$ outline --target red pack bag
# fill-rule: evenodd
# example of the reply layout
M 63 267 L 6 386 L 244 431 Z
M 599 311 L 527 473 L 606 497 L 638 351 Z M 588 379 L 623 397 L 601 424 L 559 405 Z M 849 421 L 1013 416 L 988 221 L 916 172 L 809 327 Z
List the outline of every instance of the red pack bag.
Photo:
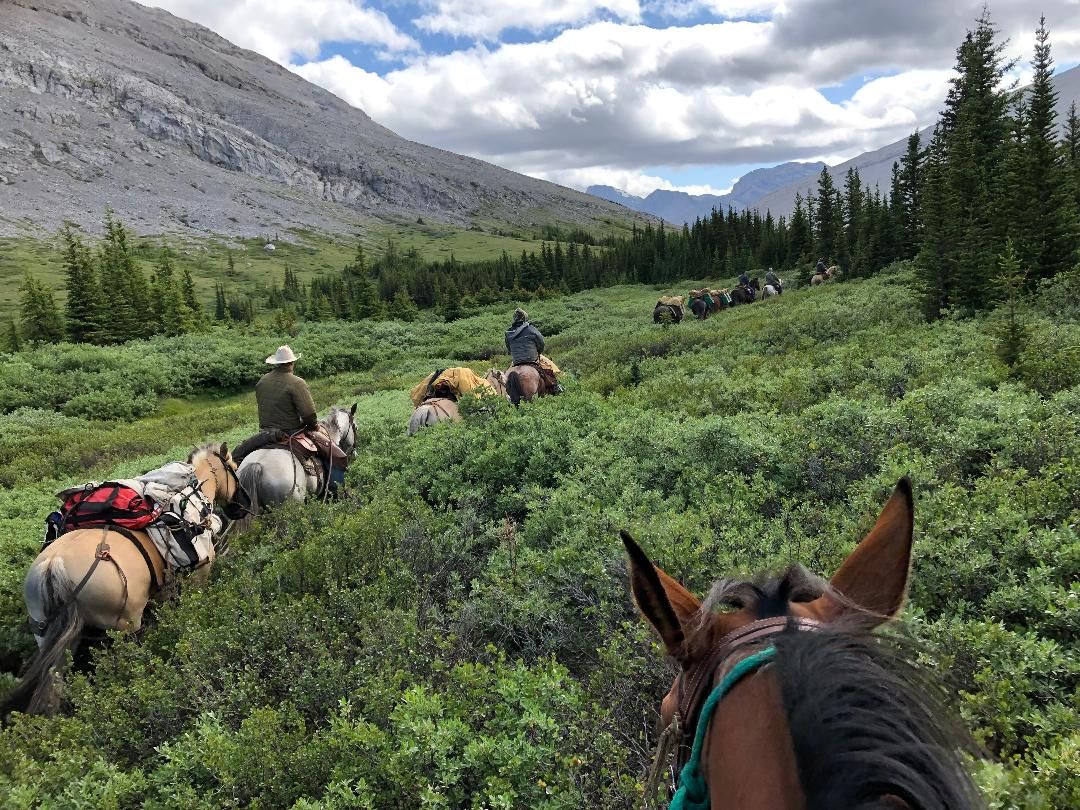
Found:
M 105 482 L 98 485 L 64 493 L 64 502 L 60 510 L 63 520 L 64 531 L 110 525 L 119 526 L 133 530 L 141 530 L 161 518 L 162 508 L 133 488 L 114 482 Z

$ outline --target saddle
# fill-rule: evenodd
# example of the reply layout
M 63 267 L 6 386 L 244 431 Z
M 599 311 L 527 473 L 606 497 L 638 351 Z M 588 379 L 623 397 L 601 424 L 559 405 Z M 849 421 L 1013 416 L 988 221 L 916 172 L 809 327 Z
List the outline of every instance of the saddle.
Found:
M 536 369 L 539 375 L 542 388 L 541 393 L 546 394 L 555 389 L 557 382 L 556 372 L 551 368 L 545 364 L 539 361 L 522 361 L 512 365 L 509 369 L 528 366 Z

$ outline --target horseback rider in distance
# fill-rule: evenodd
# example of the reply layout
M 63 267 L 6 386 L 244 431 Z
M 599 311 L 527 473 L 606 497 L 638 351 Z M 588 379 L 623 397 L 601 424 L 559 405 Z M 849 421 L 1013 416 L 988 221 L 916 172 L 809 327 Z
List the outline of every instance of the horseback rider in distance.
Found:
M 824 257 L 819 257 L 815 269 L 815 273 L 824 276 L 827 272 L 828 269 L 826 265 Z
M 781 280 L 772 267 L 769 267 L 765 275 L 765 283 L 772 286 L 776 290 L 778 294 L 782 293 L 783 289 L 782 281 Z
M 550 369 L 546 368 L 540 358 L 545 346 L 544 337 L 537 328 L 529 322 L 527 313 L 521 307 L 514 310 L 512 325 L 505 333 L 505 345 L 512 358 L 512 365 L 526 364 L 535 366 L 539 371 L 549 394 L 562 393 L 563 389 Z

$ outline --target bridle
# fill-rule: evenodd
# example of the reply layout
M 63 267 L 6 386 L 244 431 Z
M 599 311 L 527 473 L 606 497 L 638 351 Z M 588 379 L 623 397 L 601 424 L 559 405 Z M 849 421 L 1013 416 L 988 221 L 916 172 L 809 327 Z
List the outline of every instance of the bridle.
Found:
M 661 735 L 645 795 L 651 801 L 664 775 L 671 750 L 675 749 L 674 773 L 678 775 L 679 792 L 701 787 L 699 761 L 693 756 L 695 749 L 700 749 L 700 743 L 694 744 L 696 737 L 703 737 L 711 718 L 711 712 L 730 688 L 744 676 L 767 664 L 774 651 L 772 646 L 737 658 L 735 654 L 784 631 L 815 631 L 821 629 L 822 623 L 814 619 L 795 616 L 784 616 L 758 620 L 745 625 L 721 637 L 694 666 L 681 669 L 674 686 L 677 706 L 671 722 Z M 708 703 L 708 716 L 701 716 Z M 704 718 L 705 728 L 698 727 Z
M 236 502 L 237 494 L 242 494 L 249 505 L 251 504 L 250 496 L 240 481 L 237 470 L 230 466 L 228 460 L 223 454 L 216 452 L 210 453 L 222 462 L 223 469 L 232 477 L 234 485 L 234 492 L 230 502 L 224 509 L 226 516 L 233 520 L 251 513 L 250 509 L 242 504 Z M 216 481 L 217 472 L 208 455 L 206 461 Z M 238 515 L 241 510 L 245 515 Z M 238 517 L 232 517 L 236 513 Z

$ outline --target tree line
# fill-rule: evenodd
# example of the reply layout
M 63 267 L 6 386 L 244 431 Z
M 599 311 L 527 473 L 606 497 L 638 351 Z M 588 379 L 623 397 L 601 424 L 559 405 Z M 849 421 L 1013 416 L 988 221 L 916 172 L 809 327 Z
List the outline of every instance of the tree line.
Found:
M 1006 86 L 1005 77 L 1015 65 L 1007 59 L 987 10 L 957 49 L 956 70 L 939 120 L 928 143 L 913 133 L 902 158 L 894 165 L 889 190 L 864 186 L 857 170 L 848 170 L 841 185 L 823 168 L 814 191 L 798 196 L 790 219 L 752 211 L 718 211 L 679 228 L 645 222 L 620 239 L 549 227 L 540 249 L 483 261 L 425 260 L 416 249 L 402 250 L 391 240 L 382 255 L 370 260 L 361 246 L 340 273 L 302 283 L 292 269 L 264 295 L 231 297 L 223 284 L 216 288 L 213 314 L 216 320 L 250 322 L 267 310 L 286 329 L 299 317 L 311 320 L 389 318 L 412 320 L 421 309 L 435 309 L 450 321 L 477 305 L 561 294 L 624 283 L 669 284 L 686 278 L 725 278 L 767 267 L 810 274 L 817 257 L 841 266 L 848 277 L 866 276 L 897 260 L 914 259 L 927 315 L 936 318 L 947 311 L 976 312 L 1015 292 L 1017 276 L 1028 287 L 1076 266 L 1080 241 L 1080 117 L 1072 104 L 1059 139 L 1049 35 L 1043 18 L 1036 33 L 1032 83 L 1025 92 Z M 64 232 L 68 299 L 62 318 L 49 290 L 28 276 L 23 286 L 21 330 L 9 323 L 6 342 L 69 340 L 107 343 L 156 334 L 178 334 L 198 327 L 204 316 L 189 272 L 178 274 L 164 248 L 148 283 L 127 246 L 127 231 L 109 214 L 105 239 L 93 252 L 69 229 Z

